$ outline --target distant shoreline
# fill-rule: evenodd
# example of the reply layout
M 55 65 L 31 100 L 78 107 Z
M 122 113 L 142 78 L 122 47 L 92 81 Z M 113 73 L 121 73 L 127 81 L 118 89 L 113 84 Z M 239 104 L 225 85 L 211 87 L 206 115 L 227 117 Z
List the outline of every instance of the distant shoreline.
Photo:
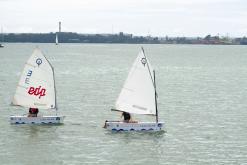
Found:
M 117 34 L 82 34 L 71 32 L 60 32 L 54 33 L 16 33 L 0 34 L 1 39 L 2 37 L 2 42 L 9 43 L 55 43 L 55 38 L 57 33 L 59 43 L 97 43 L 120 44 L 181 44 L 212 45 L 247 45 L 247 37 L 238 38 L 234 38 L 214 36 L 208 35 L 205 37 L 170 37 L 166 36 L 164 37 L 142 36 L 135 36 L 132 34 L 128 34 L 121 32 Z

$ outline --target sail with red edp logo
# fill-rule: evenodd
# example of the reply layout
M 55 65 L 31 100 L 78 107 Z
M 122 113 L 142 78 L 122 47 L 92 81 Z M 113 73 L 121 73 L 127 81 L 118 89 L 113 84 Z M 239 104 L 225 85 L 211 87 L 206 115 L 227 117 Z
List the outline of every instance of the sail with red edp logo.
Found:
M 40 87 L 42 86 L 40 86 L 36 88 L 32 87 L 29 88 L 28 93 L 31 95 L 38 96 L 39 98 L 39 99 L 43 96 L 45 96 L 46 89 L 42 88 Z
M 22 72 L 21 75 L 12 103 L 15 105 L 21 106 L 29 108 L 30 107 L 45 109 L 56 109 L 56 94 L 55 87 L 54 72 L 53 68 L 42 52 L 37 48 L 36 48 L 26 63 Z

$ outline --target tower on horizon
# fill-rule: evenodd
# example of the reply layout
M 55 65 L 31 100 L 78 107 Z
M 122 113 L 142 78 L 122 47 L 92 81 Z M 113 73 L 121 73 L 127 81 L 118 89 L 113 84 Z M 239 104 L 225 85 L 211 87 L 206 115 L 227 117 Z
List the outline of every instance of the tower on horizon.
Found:
M 61 32 L 61 22 L 59 22 L 59 32 Z

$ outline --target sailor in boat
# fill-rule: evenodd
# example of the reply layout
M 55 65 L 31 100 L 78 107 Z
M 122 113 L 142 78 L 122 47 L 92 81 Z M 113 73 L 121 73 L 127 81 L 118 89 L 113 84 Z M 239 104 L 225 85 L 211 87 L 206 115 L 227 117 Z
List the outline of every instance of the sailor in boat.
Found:
M 28 117 L 37 117 L 38 112 L 39 112 L 38 108 L 29 108 L 29 112 Z
M 121 117 L 122 117 L 125 119 L 122 121 L 127 123 L 131 121 L 131 117 L 130 113 L 126 112 L 123 112 Z
M 124 117 L 123 122 L 128 123 L 137 123 L 137 121 L 133 121 L 131 116 L 130 113 L 126 112 L 122 112 L 121 119 L 123 116 L 123 119 Z M 109 121 L 107 120 L 106 120 L 104 125 L 103 128 L 106 128 L 106 123 Z
M 136 123 L 139 121 L 132 120 L 131 114 L 127 112 L 123 112 L 121 116 L 122 117 L 124 118 L 123 122 L 128 123 Z

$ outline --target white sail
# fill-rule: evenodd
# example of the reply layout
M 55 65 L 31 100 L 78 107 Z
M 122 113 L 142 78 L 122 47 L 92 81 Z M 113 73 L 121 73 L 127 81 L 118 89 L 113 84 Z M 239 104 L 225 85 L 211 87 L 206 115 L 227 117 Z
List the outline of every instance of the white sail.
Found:
M 58 36 L 56 32 L 56 36 L 55 41 L 56 45 L 58 45 Z
M 56 93 L 55 88 L 54 73 L 53 68 L 49 62 L 40 50 L 36 48 L 31 56 L 26 63 L 22 72 L 20 80 L 17 86 L 16 92 L 13 99 L 12 104 L 25 107 L 29 107 L 45 109 L 55 109 L 56 107 Z
M 116 110 L 118 110 L 136 114 L 149 114 L 154 115 L 156 114 L 155 97 L 155 91 L 153 79 L 154 78 L 153 74 L 153 70 L 150 64 L 143 51 L 141 51 L 137 57 L 129 73 L 126 81 L 116 102 Z

